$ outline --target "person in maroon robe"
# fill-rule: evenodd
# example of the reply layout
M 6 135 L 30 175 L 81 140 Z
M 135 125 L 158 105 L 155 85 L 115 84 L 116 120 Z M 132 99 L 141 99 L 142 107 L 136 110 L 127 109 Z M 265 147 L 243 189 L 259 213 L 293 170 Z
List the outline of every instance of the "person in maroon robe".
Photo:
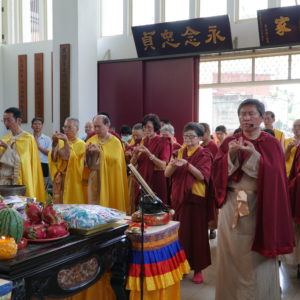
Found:
M 212 154 L 213 158 L 215 157 L 218 151 L 218 147 L 211 136 L 210 126 L 206 123 L 198 123 L 204 127 L 204 134 L 202 138 L 202 142 L 201 147 L 209 149 Z M 211 210 L 209 214 L 209 225 L 208 223 L 209 231 L 209 238 L 211 239 L 215 239 L 216 237 L 216 233 L 218 217 L 218 210 L 216 206 L 217 205 L 212 205 L 210 206 Z M 208 196 L 213 203 L 214 203 L 213 191 L 214 189 L 212 180 L 210 178 L 210 181 L 208 191 Z
M 210 151 L 201 147 L 199 143 L 204 133 L 204 127 L 196 123 L 187 123 L 183 131 L 184 146 L 180 148 L 177 155 L 169 164 L 165 171 L 166 177 L 172 177 L 172 182 L 171 205 L 175 212 L 174 219 L 180 221 L 179 235 L 179 239 L 182 244 L 185 251 L 192 270 L 194 270 L 193 282 L 198 283 L 203 282 L 202 270 L 211 264 L 210 250 L 208 236 L 208 207 L 207 188 L 210 177 L 212 162 L 212 155 Z
M 165 137 L 169 137 L 171 138 L 172 148 L 172 154 L 176 153 L 181 147 L 181 146 L 177 141 L 175 137 L 175 131 L 173 126 L 169 123 L 162 126 L 160 130 L 160 135 Z
M 166 166 L 170 159 L 171 153 L 171 143 L 170 138 L 160 136 L 158 133 L 160 129 L 160 121 L 158 116 L 154 114 L 147 114 L 142 121 L 144 133 L 144 137 L 139 145 L 134 148 L 133 155 L 131 159 L 131 164 L 137 165 L 137 170 L 151 188 L 164 203 L 167 203 L 167 188 L 166 179 L 164 176 L 164 171 Z M 136 195 L 136 205 L 137 205 L 141 194 L 137 184 Z
M 264 104 L 256 99 L 246 99 L 238 106 L 238 114 L 242 132 L 226 138 L 220 147 L 214 161 L 212 176 L 215 189 L 215 196 L 217 203 L 220 207 L 217 258 L 216 300 L 239 299 L 251 295 L 252 299 L 278 299 L 280 295 L 279 289 L 278 270 L 265 276 L 265 270 L 276 270 L 277 262 L 275 258 L 281 254 L 291 253 L 295 244 L 292 223 L 290 205 L 288 198 L 287 183 L 283 150 L 278 140 L 269 134 L 261 131 L 260 125 L 263 120 L 264 111 Z M 268 294 L 273 287 L 276 297 Z M 248 285 L 244 284 L 247 277 Z M 263 276 L 265 280 L 259 280 Z
M 214 158 L 218 151 L 218 147 L 214 141 L 211 136 L 210 128 L 208 124 L 206 123 L 198 123 L 203 126 L 205 131 L 203 136 L 202 138 L 202 142 L 201 146 L 204 148 L 208 148 L 211 152 L 213 157 Z

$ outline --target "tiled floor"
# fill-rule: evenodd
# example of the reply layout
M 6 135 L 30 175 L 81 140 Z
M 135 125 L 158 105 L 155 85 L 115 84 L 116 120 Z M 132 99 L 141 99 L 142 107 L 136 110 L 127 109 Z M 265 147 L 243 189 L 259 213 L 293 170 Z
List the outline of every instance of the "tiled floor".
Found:
M 212 261 L 212 265 L 204 271 L 204 283 L 200 284 L 195 284 L 191 281 L 193 273 L 193 271 L 183 279 L 181 283 L 181 300 L 214 300 L 215 288 L 215 272 L 216 248 L 217 240 L 215 239 L 210 241 L 211 247 Z M 282 300 L 300 300 L 300 281 L 296 277 L 296 266 L 293 267 L 282 264 L 280 268 L 280 279 L 282 291 Z M 265 299 L 268 300 L 273 300 L 271 299 Z

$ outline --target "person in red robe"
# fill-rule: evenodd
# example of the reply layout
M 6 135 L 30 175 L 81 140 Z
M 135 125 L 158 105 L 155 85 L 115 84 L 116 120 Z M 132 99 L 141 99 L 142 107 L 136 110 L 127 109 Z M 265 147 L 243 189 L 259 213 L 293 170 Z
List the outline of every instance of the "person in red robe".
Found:
M 297 278 L 300 279 L 300 257 L 299 253 L 300 243 L 300 145 L 298 145 L 295 154 L 291 170 L 289 177 L 289 195 L 291 204 L 292 216 L 295 224 L 296 244 L 296 248 L 293 254 L 293 261 L 297 263 Z
M 210 126 L 206 123 L 198 123 L 204 127 L 204 134 L 202 138 L 202 142 L 201 147 L 209 149 L 212 154 L 213 158 L 215 157 L 218 151 L 218 147 L 216 143 L 214 141 L 211 136 Z M 215 204 L 210 206 L 211 209 L 209 219 L 209 237 L 210 239 L 214 239 L 216 238 L 216 234 L 218 215 L 218 210 Z M 210 202 L 211 200 L 214 204 L 213 189 L 214 189 L 212 180 L 210 178 L 208 197 L 210 197 Z
M 288 196 L 284 156 L 282 148 L 278 140 L 269 134 L 261 131 L 260 125 L 263 120 L 264 110 L 264 104 L 256 99 L 246 99 L 238 106 L 238 114 L 242 132 L 226 138 L 220 147 L 214 161 L 212 176 L 214 184 L 216 201 L 221 210 L 219 217 L 217 259 L 216 300 L 252 299 L 260 300 L 267 299 L 280 299 L 280 289 L 277 262 L 276 257 L 281 254 L 291 253 L 295 244 L 292 223 L 290 205 Z
M 187 123 L 183 131 L 184 146 L 180 148 L 177 155 L 169 164 L 165 171 L 166 177 L 172 177 L 172 182 L 171 205 L 175 212 L 174 219 L 180 221 L 179 235 L 179 239 L 182 244 L 191 267 L 194 271 L 193 282 L 198 283 L 203 282 L 202 270 L 211 264 L 210 250 L 208 236 L 208 207 L 207 188 L 210 177 L 212 162 L 212 155 L 210 151 L 200 146 L 200 140 L 204 133 L 204 128 L 197 123 Z
M 160 136 L 158 133 L 160 129 L 160 121 L 158 116 L 154 114 L 147 114 L 142 121 L 144 133 L 144 137 L 139 145 L 134 148 L 133 155 L 131 159 L 131 164 L 136 165 L 138 171 L 151 188 L 164 203 L 167 203 L 167 188 L 166 179 L 164 176 L 164 171 L 168 162 L 169 162 L 171 154 L 171 143 L 170 138 Z M 139 203 L 140 191 L 137 184 L 136 195 L 136 205 Z
M 175 137 L 175 131 L 173 126 L 169 123 L 162 126 L 160 130 L 160 135 L 165 137 L 169 137 L 171 138 L 172 148 L 172 154 L 177 152 L 181 147 L 181 146 L 177 141 Z

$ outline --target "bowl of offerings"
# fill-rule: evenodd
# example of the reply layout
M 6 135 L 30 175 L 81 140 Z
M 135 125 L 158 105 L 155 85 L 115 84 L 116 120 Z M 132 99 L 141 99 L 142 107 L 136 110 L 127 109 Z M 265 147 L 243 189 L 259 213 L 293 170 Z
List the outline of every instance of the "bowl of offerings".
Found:
M 0 195 L 4 197 L 9 196 L 24 196 L 26 192 L 26 186 L 24 185 L 0 185 Z

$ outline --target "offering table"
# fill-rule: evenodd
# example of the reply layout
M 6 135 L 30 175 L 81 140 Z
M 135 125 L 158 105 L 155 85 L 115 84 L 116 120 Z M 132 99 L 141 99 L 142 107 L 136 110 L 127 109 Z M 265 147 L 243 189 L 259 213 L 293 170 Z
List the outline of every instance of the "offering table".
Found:
M 111 271 L 111 277 L 110 284 L 115 294 L 115 298 L 122 300 L 128 298 L 128 294 L 125 289 L 129 249 L 129 243 L 124 233 L 128 226 L 123 224 L 116 227 L 87 236 L 76 235 L 72 234 L 66 238 L 54 241 L 41 243 L 29 243 L 26 249 L 19 250 L 15 258 L 7 260 L 0 260 L 0 278 L 11 280 L 13 284 L 12 300 L 21 300 L 55 298 L 66 298 L 76 294 L 99 282 L 100 278 L 109 271 Z

